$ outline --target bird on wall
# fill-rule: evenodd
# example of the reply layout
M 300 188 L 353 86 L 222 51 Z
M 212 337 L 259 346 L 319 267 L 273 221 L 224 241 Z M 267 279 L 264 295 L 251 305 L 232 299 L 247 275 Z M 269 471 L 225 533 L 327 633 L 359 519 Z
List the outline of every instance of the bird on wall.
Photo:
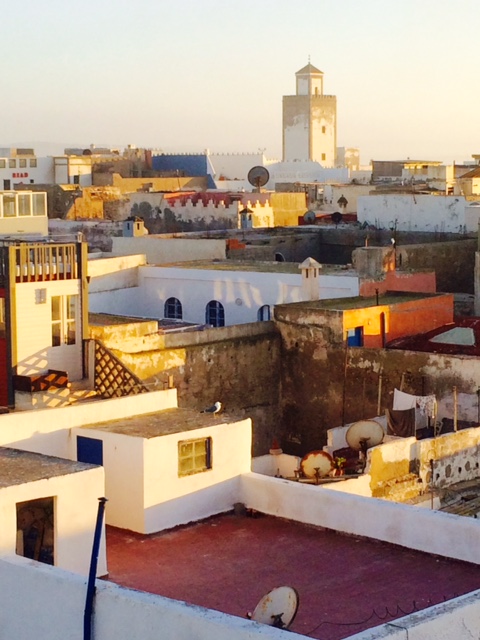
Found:
M 221 403 L 217 401 L 212 406 L 205 409 L 200 412 L 203 413 L 207 413 L 216 414 L 220 412 L 222 407 Z

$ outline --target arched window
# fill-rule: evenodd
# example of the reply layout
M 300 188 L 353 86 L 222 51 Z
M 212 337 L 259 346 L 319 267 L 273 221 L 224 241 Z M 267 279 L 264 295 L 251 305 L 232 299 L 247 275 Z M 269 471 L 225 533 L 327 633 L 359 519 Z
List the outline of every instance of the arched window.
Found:
M 220 327 L 225 326 L 225 314 L 223 305 L 219 301 L 211 300 L 206 306 L 205 323 L 211 325 L 215 327 Z
M 269 305 L 263 305 L 263 306 L 259 308 L 257 315 L 257 320 L 260 321 L 269 321 L 271 318 L 271 310 Z
M 176 297 L 172 297 L 165 300 L 164 311 L 164 317 L 170 319 L 183 319 L 182 304 Z
M 283 254 L 279 252 L 276 252 L 274 258 L 275 256 L 275 261 L 280 262 L 285 262 L 285 258 Z

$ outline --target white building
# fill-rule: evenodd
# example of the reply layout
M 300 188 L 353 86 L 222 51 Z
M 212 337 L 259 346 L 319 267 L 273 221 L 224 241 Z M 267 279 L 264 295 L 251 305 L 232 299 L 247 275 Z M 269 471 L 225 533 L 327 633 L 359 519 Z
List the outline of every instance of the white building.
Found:
M 11 236 L 48 236 L 47 198 L 46 192 L 35 192 L 23 191 L 0 191 L 0 237 Z
M 42 184 L 49 184 L 54 182 L 53 159 L 49 157 L 37 157 L 32 149 L 0 148 L 0 188 L 6 191 L 13 190 L 15 185 Z
M 406 231 L 445 232 L 460 233 L 477 231 L 479 218 L 475 215 L 476 211 L 471 211 L 467 218 L 466 213 L 466 199 L 462 196 L 450 196 L 407 194 L 379 194 L 358 197 L 358 208 L 357 212 L 358 222 L 371 224 L 378 228 Z
M 323 86 L 323 72 L 309 63 L 296 73 L 296 95 L 283 97 L 283 161 L 299 160 L 303 161 L 310 160 L 321 163 L 322 167 L 336 167 L 337 129 L 336 96 L 324 95 Z
M 271 319 L 274 305 L 310 299 L 311 286 L 304 288 L 307 269 L 300 270 L 298 265 L 293 263 L 252 263 L 227 261 L 219 262 L 205 261 L 162 266 L 142 265 L 140 255 L 136 276 L 132 279 L 132 266 L 125 273 L 125 289 L 121 285 L 119 267 L 123 258 L 97 259 L 89 262 L 90 287 L 89 304 L 92 312 L 154 318 L 168 318 L 215 326 L 226 326 Z M 357 296 L 359 289 L 359 278 L 354 271 L 322 270 L 317 269 L 315 274 L 316 282 L 316 298 L 324 299 Z

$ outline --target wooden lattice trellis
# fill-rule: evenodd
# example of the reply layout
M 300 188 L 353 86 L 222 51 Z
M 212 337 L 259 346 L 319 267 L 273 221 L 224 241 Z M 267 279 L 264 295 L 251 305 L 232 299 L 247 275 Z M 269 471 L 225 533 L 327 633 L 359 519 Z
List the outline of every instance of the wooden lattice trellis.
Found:
M 138 394 L 148 392 L 148 390 L 134 373 L 130 371 L 126 365 L 107 348 L 100 342 L 95 340 L 95 390 L 100 397 L 105 398 L 119 397 Z

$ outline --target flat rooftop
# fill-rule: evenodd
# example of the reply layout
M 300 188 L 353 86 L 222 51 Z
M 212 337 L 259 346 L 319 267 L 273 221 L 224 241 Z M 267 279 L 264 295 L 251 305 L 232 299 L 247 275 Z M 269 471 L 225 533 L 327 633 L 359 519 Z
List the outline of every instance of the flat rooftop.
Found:
M 51 456 L 16 449 L 12 448 L 0 447 L 0 487 L 3 488 L 51 478 L 57 476 L 62 476 L 90 469 L 94 466 L 80 462 L 71 461 Z
M 258 517 L 226 515 L 147 537 L 107 526 L 107 555 L 110 580 L 123 586 L 160 595 L 242 617 L 253 610 L 262 596 L 276 586 L 287 585 L 296 588 L 299 593 L 300 603 L 298 613 L 291 627 L 292 631 L 323 640 L 338 640 L 405 615 L 480 588 L 480 571 L 477 565 L 437 557 L 381 542 L 343 535 L 327 530 L 258 514 Z
M 176 268 L 229 271 L 240 271 L 266 273 L 276 273 L 302 275 L 297 262 L 256 261 L 246 261 L 220 260 L 216 261 L 208 260 L 199 260 L 171 263 L 164 263 L 156 265 L 145 265 L 148 266 L 158 266 L 164 268 Z M 356 271 L 345 266 L 327 264 L 329 265 L 323 265 L 319 275 L 326 275 L 343 273 L 346 275 L 356 275 Z
M 174 408 L 138 416 L 129 417 L 87 425 L 81 428 L 113 433 L 146 439 L 203 428 L 219 424 L 226 424 L 238 422 L 240 418 L 221 413 L 214 415 L 193 410 L 180 408 Z
M 396 339 L 387 344 L 387 349 L 397 349 L 426 352 L 431 353 L 440 353 L 467 356 L 474 356 L 478 357 L 480 354 L 480 317 L 463 317 L 461 318 L 456 318 L 454 322 L 450 324 L 442 326 L 425 333 Z
M 340 311 L 352 309 L 368 308 L 378 306 L 390 305 L 414 301 L 432 297 L 444 295 L 439 293 L 422 293 L 386 292 L 385 294 L 379 295 L 378 304 L 375 296 L 369 297 L 359 297 L 361 296 L 297 302 L 288 304 L 288 308 L 299 308 L 325 310 L 336 310 Z M 284 305 L 277 305 L 276 306 L 281 307 Z

